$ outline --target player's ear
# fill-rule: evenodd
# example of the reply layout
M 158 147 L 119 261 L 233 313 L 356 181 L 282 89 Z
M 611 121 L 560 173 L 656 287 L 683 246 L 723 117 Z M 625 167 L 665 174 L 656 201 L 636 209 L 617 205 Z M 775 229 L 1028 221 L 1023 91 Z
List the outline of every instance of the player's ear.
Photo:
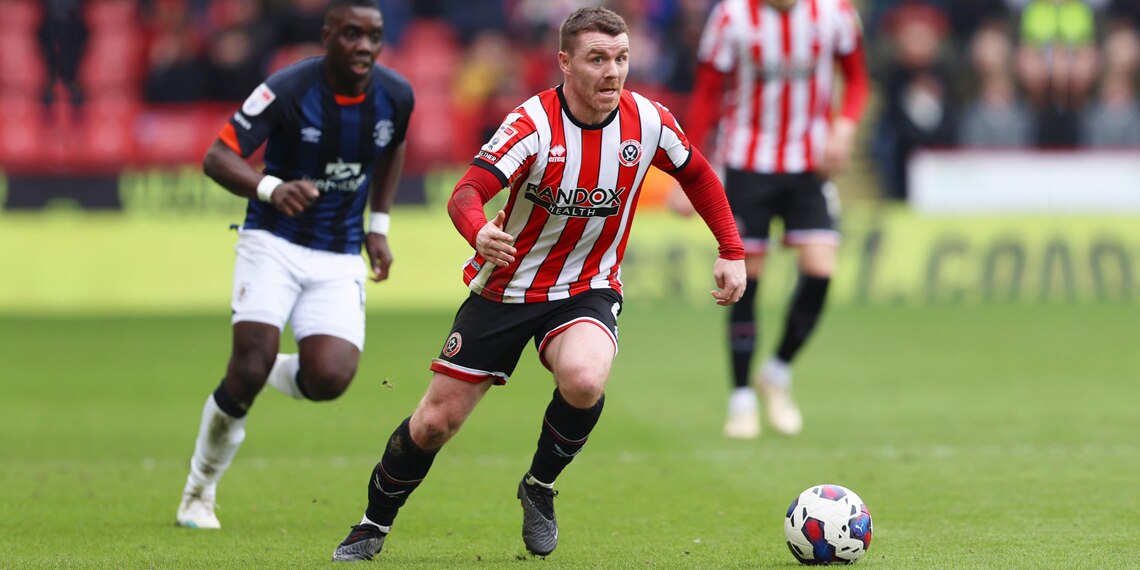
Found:
M 332 30 L 326 22 L 320 29 L 320 36 L 322 45 L 327 47 L 327 43 L 332 34 Z
M 558 56 L 559 65 L 562 72 L 568 73 L 570 69 L 570 54 L 564 51 L 559 51 Z

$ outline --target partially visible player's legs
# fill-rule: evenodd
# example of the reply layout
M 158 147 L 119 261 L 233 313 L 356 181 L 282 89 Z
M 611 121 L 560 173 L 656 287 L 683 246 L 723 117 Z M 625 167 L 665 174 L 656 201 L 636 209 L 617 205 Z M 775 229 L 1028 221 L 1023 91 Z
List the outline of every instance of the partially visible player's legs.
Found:
M 379 552 L 399 510 L 426 476 L 440 448 L 456 433 L 491 386 L 491 381 L 472 383 L 436 373 L 413 415 L 402 422 L 390 437 L 382 457 L 371 473 L 368 485 L 368 502 L 364 516 L 334 552 L 333 561 L 370 560 Z
M 278 354 L 267 383 L 292 398 L 319 401 L 333 400 L 343 394 L 355 376 L 360 357 L 360 350 L 352 343 L 344 339 L 328 335 L 315 335 L 299 340 L 299 352 L 295 354 Z
M 214 512 L 217 483 L 225 472 L 245 437 L 245 416 L 264 383 L 278 348 L 280 329 L 271 325 L 249 322 L 238 322 L 233 325 L 233 347 L 225 378 L 213 393 L 206 400 L 187 479 L 176 517 L 177 525 L 190 528 L 221 528 Z
M 307 399 L 298 380 L 298 375 L 300 368 L 300 355 L 296 353 L 279 353 L 268 375 L 267 384 L 282 393 L 294 399 Z
M 761 368 L 759 385 L 765 401 L 766 415 L 771 425 L 777 432 L 787 435 L 794 435 L 802 431 L 802 416 L 791 395 L 791 363 L 815 329 L 824 306 L 831 275 L 834 269 L 837 246 L 831 243 L 805 243 L 798 246 L 800 274 L 798 282 L 786 315 L 784 332 L 775 355 L 767 360 Z
M 752 364 L 760 335 L 758 298 L 765 255 L 768 245 L 771 220 L 780 203 L 781 181 L 773 175 L 733 169 L 726 169 L 725 190 L 745 249 L 746 289 L 742 299 L 732 306 L 729 312 L 728 333 L 729 354 L 732 371 L 732 391 L 729 396 L 727 417 L 724 428 L 726 438 L 751 439 L 760 436 L 760 426 L 757 396 L 750 382 Z
M 575 323 L 545 343 L 542 356 L 553 374 L 557 386 L 545 411 L 535 453 L 528 473 L 520 481 L 517 494 L 524 511 L 522 532 L 525 546 L 531 553 L 544 556 L 549 554 L 557 547 L 558 530 L 553 504 L 555 480 L 581 450 L 600 417 L 604 404 L 604 390 L 616 351 L 615 340 L 609 331 L 595 320 Z
M 312 265 L 301 279 L 303 287 L 291 312 L 290 319 L 298 345 L 298 354 L 278 354 L 267 383 L 292 398 L 319 401 L 335 400 L 346 390 L 356 373 L 365 338 L 365 269 L 361 256 L 323 252 L 309 252 L 306 258 Z
M 219 524 L 214 513 L 216 485 L 228 467 L 245 436 L 245 415 L 265 383 L 277 357 L 281 332 L 302 289 L 294 271 L 299 247 L 261 230 L 241 231 L 237 244 L 231 305 L 233 332 L 233 343 L 225 378 L 206 403 L 186 485 L 176 518 L 178 525 L 197 528 L 218 528 Z
M 750 383 L 752 362 L 758 342 L 760 329 L 757 302 L 764 257 L 762 253 L 750 254 L 745 259 L 747 281 L 744 296 L 730 309 L 729 332 L 729 343 L 732 371 L 733 388 L 728 402 L 728 415 L 724 428 L 724 436 L 741 439 L 753 439 L 760 435 L 760 426 L 756 393 Z

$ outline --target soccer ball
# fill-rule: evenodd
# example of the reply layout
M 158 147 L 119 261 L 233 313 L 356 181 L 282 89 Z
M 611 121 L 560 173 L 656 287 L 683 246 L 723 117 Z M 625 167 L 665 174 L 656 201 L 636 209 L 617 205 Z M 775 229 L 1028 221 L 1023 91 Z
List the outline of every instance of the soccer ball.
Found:
M 853 491 L 837 485 L 825 484 L 811 487 L 800 494 L 788 508 L 784 524 L 785 534 L 790 551 L 799 562 L 807 565 L 852 564 L 864 555 L 872 540 L 872 521 L 867 506 Z

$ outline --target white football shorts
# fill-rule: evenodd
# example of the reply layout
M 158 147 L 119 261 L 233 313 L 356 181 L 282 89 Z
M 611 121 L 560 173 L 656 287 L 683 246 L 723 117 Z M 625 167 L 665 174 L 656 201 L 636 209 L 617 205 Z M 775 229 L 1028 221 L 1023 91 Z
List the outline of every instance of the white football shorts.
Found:
M 269 324 L 283 330 L 286 322 L 291 323 L 296 341 L 314 335 L 330 335 L 345 339 L 363 351 L 365 332 L 365 282 L 367 268 L 361 255 L 328 252 L 296 245 L 265 230 L 242 230 L 237 243 L 232 300 L 232 323 L 247 321 Z

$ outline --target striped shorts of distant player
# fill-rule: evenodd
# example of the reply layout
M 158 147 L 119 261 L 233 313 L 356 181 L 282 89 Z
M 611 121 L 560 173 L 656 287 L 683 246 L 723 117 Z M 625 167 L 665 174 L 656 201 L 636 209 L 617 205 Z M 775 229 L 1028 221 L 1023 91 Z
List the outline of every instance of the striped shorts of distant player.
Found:
M 550 365 L 541 357 L 546 344 L 560 333 L 579 323 L 587 323 L 597 326 L 607 334 L 613 343 L 615 356 L 618 349 L 617 318 L 621 311 L 622 297 L 613 289 L 593 289 L 565 299 L 533 303 L 502 303 L 489 300 L 472 293 L 459 309 L 451 330 L 438 358 L 434 359 L 430 367 L 432 371 L 475 384 L 492 379 L 497 386 L 505 384 L 513 372 L 528 341 L 532 339 L 544 366 Z
M 264 230 L 242 230 L 237 243 L 232 300 L 233 322 L 257 322 L 271 325 L 283 330 L 286 322 L 291 323 L 296 341 L 314 335 L 329 335 L 347 340 L 362 350 L 365 336 L 365 281 L 367 269 L 361 255 L 330 252 L 299 246 Z
M 729 168 L 726 172 L 725 188 L 746 252 L 750 254 L 765 253 L 769 247 L 772 217 L 780 217 L 784 227 L 783 244 L 793 246 L 809 243 L 840 244 L 840 234 L 837 229 L 840 211 L 838 192 L 834 184 L 812 172 L 794 173 L 760 173 Z

